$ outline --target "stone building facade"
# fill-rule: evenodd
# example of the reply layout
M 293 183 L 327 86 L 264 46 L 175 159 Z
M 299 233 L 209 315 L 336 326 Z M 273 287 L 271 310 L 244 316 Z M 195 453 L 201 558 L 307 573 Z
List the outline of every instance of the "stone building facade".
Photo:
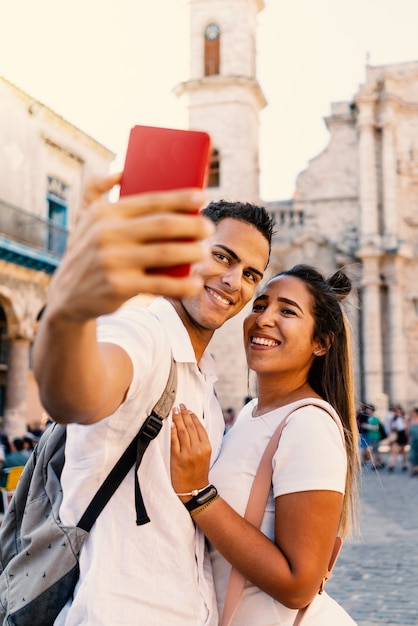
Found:
M 276 231 L 267 276 L 301 261 L 312 264 L 328 275 L 343 266 L 353 279 L 354 292 L 345 309 L 353 327 L 357 399 L 374 403 L 382 416 L 389 401 L 402 403 L 408 409 L 418 402 L 418 61 L 377 67 L 367 66 L 365 81 L 349 102 L 333 103 L 325 121 L 330 134 L 328 145 L 297 178 L 294 198 L 285 201 L 265 203 L 276 217 Z M 6 427 L 11 434 L 20 433 L 28 418 L 40 411 L 30 367 L 30 348 L 51 275 L 60 261 L 68 231 L 71 227 L 83 182 L 89 174 L 106 174 L 114 154 L 6 80 L 0 79 L 0 402 Z M 174 88 L 188 110 L 189 128 L 209 131 L 214 149 L 208 198 L 262 202 L 259 191 L 259 113 L 267 103 L 256 76 L 257 16 L 264 7 L 264 0 L 184 0 L 183 9 L 190 31 L 190 63 L 188 79 Z M 220 374 L 217 390 L 221 405 L 239 410 L 247 395 L 257 395 L 254 378 L 247 370 L 242 342 L 242 324 L 249 307 L 219 330 L 210 344 Z
M 26 423 L 40 420 L 41 411 L 31 370 L 30 352 L 39 317 L 45 304 L 47 290 L 51 276 L 59 263 L 66 244 L 67 235 L 74 221 L 81 190 L 87 176 L 107 174 L 114 154 L 40 102 L 0 76 L 0 413 L 6 433 L 11 437 L 22 435 L 26 430 Z
M 307 231 L 321 236 L 323 247 L 334 250 L 335 267 L 342 264 L 352 268 L 356 283 L 359 304 L 354 321 L 358 331 L 358 396 L 377 405 L 383 412 L 388 402 L 397 402 L 409 408 L 418 402 L 418 76 L 418 61 L 374 67 L 366 66 L 366 80 L 351 101 L 332 104 L 330 116 L 325 119 L 330 135 L 329 144 L 296 179 L 297 194 L 292 203 L 293 212 L 303 216 Z
M 276 233 L 267 277 L 298 262 L 309 262 L 328 274 L 343 266 L 352 278 L 355 290 L 345 309 L 353 327 L 357 399 L 374 403 L 382 415 L 390 401 L 409 406 L 418 403 L 418 62 L 366 68 L 366 80 L 350 102 L 334 103 L 325 121 L 330 134 L 328 146 L 297 176 L 295 196 L 287 201 L 265 203 L 276 216 Z M 257 15 L 264 7 L 263 0 L 186 0 L 184 7 L 190 30 L 190 78 L 174 89 L 186 101 L 190 128 L 207 130 L 213 138 L 219 183 L 209 188 L 209 198 L 260 201 L 258 183 L 258 145 L 259 113 L 266 103 L 256 76 Z M 242 320 L 247 310 L 220 329 L 211 344 L 220 375 L 217 391 L 222 405 L 240 408 L 246 396 L 256 394 L 253 380 L 247 371 L 242 344 Z

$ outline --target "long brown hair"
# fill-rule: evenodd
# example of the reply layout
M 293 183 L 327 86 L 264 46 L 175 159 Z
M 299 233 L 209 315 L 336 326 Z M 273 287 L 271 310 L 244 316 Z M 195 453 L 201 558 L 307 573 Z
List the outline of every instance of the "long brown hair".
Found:
M 312 297 L 312 314 L 314 318 L 314 339 L 320 342 L 325 350 L 325 355 L 315 357 L 308 376 L 308 380 L 312 388 L 337 411 L 342 421 L 346 446 L 348 464 L 344 499 L 340 527 L 341 535 L 348 535 L 352 529 L 357 529 L 359 459 L 358 444 L 358 430 L 356 420 L 353 368 L 352 361 L 351 330 L 346 316 L 341 306 L 341 301 L 351 292 L 351 282 L 348 276 L 339 269 L 328 280 L 315 268 L 304 264 L 300 264 L 277 274 L 297 277 L 305 283 Z

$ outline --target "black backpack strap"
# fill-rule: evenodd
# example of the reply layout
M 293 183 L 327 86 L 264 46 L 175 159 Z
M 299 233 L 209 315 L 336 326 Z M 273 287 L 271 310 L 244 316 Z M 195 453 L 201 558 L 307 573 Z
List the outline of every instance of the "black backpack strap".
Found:
M 159 433 L 164 421 L 168 416 L 172 407 L 176 393 L 177 371 L 175 362 L 172 357 L 170 371 L 167 383 L 162 395 L 150 414 L 145 421 L 138 432 L 96 493 L 80 520 L 77 526 L 89 532 L 94 524 L 98 516 L 102 511 L 131 468 L 135 463 L 135 499 L 137 526 L 151 521 L 147 514 L 140 489 L 137 472 L 143 456 L 148 445 Z
M 173 357 L 166 387 L 162 395 L 150 414 L 143 424 L 139 432 L 136 451 L 135 478 L 135 491 L 136 525 L 142 525 L 149 522 L 150 520 L 147 514 L 140 488 L 138 477 L 138 469 L 142 460 L 143 455 L 151 440 L 155 438 L 160 432 L 164 420 L 168 417 L 175 399 L 177 383 L 177 369 Z

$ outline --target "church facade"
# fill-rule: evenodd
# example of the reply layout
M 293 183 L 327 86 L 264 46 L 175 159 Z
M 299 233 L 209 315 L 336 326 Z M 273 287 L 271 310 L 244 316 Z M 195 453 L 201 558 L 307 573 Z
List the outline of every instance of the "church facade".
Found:
M 300 261 L 310 263 L 328 275 L 343 266 L 354 282 L 354 293 L 345 309 L 353 327 L 357 401 L 372 402 L 382 415 L 389 402 L 401 403 L 407 410 L 418 401 L 418 62 L 366 67 L 366 81 L 348 102 L 332 103 L 330 115 L 325 120 L 329 133 L 328 145 L 297 178 L 295 196 L 287 201 L 265 203 L 276 217 L 276 232 L 267 277 Z M 213 138 L 217 178 L 209 190 L 210 199 L 223 198 L 261 202 L 258 184 L 259 165 L 258 152 L 259 114 L 266 102 L 256 76 L 257 15 L 264 7 L 263 0 L 187 0 L 185 9 L 190 28 L 190 79 L 174 88 L 188 109 L 190 128 L 207 130 Z M 242 345 L 242 323 L 247 310 L 218 331 L 211 344 L 220 375 L 217 390 L 222 405 L 240 408 L 246 396 L 257 394 L 252 377 L 247 371 Z

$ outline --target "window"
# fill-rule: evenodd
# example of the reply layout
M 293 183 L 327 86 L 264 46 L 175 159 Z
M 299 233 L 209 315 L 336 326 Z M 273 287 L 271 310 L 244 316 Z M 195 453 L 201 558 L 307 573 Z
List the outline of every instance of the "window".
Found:
M 216 75 L 220 73 L 220 29 L 217 24 L 211 23 L 205 28 L 204 47 L 204 76 Z
M 47 198 L 47 218 L 49 222 L 47 236 L 47 240 L 46 244 L 47 250 L 60 255 L 64 253 L 67 236 L 66 228 L 67 224 L 69 187 L 57 178 L 48 175 Z
M 209 168 L 208 187 L 220 187 L 220 155 L 218 150 L 214 149 L 211 156 Z

